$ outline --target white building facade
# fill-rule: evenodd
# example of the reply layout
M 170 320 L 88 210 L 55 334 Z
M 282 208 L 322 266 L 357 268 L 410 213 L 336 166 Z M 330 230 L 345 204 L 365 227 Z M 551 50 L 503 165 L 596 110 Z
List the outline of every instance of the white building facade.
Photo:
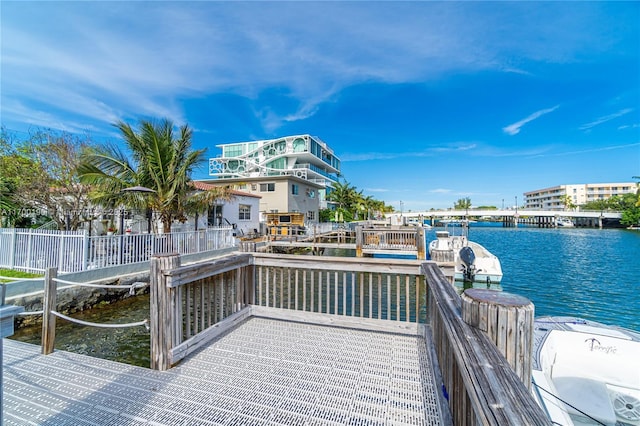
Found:
M 560 185 L 548 188 L 540 189 L 524 193 L 524 208 L 535 210 L 556 210 L 561 211 L 565 209 L 564 197 L 568 195 L 574 205 L 580 206 L 593 201 L 604 200 L 608 199 L 614 196 L 622 196 L 629 193 L 635 193 L 637 189 L 636 183 L 632 182 L 625 182 L 623 183 L 604 183 L 582 184 L 574 184 Z
M 327 207 L 326 196 L 334 182 L 338 182 L 340 171 L 340 160 L 329 146 L 317 137 L 309 135 L 296 135 L 273 139 L 217 145 L 222 151 L 221 156 L 209 159 L 209 174 L 216 178 L 205 182 L 216 185 L 229 185 L 237 190 L 261 196 L 260 207 L 261 214 L 281 212 L 304 212 L 307 222 L 318 222 L 319 209 Z
M 199 215 L 196 217 L 191 217 L 181 226 L 187 229 L 203 229 L 208 227 L 223 226 L 232 226 L 235 230 L 236 236 L 240 237 L 260 232 L 260 196 L 256 194 L 252 194 L 240 191 L 231 190 L 231 200 L 219 200 L 210 206 L 206 214 Z M 194 181 L 194 186 L 198 189 L 204 190 L 209 189 L 213 186 L 201 181 Z

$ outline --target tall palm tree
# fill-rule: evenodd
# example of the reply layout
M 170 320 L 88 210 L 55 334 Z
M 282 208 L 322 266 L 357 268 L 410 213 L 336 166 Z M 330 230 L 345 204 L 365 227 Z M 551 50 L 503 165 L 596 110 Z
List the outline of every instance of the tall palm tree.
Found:
M 327 200 L 337 203 L 338 207 L 337 210 L 345 216 L 345 221 L 352 221 L 355 212 L 357 215 L 357 204 L 362 194 L 356 190 L 356 188 L 345 181 L 346 182 L 334 182 L 332 185 L 332 191 L 327 195 Z
M 228 189 L 222 187 L 204 191 L 196 191 L 192 183 L 191 174 L 196 167 L 206 160 L 205 150 L 191 150 L 192 130 L 186 125 L 180 126 L 178 134 L 174 134 L 174 124 L 165 118 L 159 122 L 141 120 L 137 132 L 128 124 L 121 121 L 115 124 L 122 134 L 125 145 L 130 155 L 112 145 L 99 146 L 85 153 L 78 171 L 81 181 L 93 185 L 92 200 L 102 206 L 113 208 L 122 205 L 130 207 L 152 209 L 162 222 L 164 232 L 170 232 L 173 220 L 185 221 L 188 214 L 205 211 L 210 204 L 217 199 L 230 197 Z M 123 191 L 134 187 L 142 187 L 144 191 Z

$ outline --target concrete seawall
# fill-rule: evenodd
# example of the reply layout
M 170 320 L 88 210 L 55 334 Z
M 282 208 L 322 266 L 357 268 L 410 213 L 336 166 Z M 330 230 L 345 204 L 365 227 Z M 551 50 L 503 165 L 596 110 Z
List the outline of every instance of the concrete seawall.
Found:
M 92 308 L 101 304 L 109 304 L 135 295 L 139 295 L 148 292 L 149 274 L 149 262 L 142 262 L 61 275 L 59 279 L 80 283 L 129 286 L 135 283 L 141 283 L 140 288 L 137 288 L 133 295 L 127 290 L 108 289 L 61 284 L 58 285 L 57 310 L 64 314 L 70 314 Z M 26 312 L 42 311 L 44 278 L 36 280 L 15 281 L 6 286 L 6 304 L 24 307 Z M 236 248 L 232 248 L 188 255 L 181 257 L 188 263 L 211 259 L 233 252 Z M 16 328 L 38 324 L 42 322 L 41 315 L 25 315 L 16 317 Z

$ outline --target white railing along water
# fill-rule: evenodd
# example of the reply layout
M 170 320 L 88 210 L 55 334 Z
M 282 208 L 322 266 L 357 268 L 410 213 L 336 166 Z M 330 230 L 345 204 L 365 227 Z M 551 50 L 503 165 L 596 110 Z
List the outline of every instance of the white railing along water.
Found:
M 99 236 L 89 236 L 85 231 L 59 231 L 7 228 L 0 228 L 0 267 L 28 272 L 41 273 L 52 267 L 58 268 L 59 273 L 78 272 L 91 269 L 148 261 L 153 254 L 173 252 L 183 254 L 196 253 L 233 247 L 237 244 L 233 228 L 229 226 L 203 229 L 198 231 L 176 232 L 165 234 L 123 234 Z

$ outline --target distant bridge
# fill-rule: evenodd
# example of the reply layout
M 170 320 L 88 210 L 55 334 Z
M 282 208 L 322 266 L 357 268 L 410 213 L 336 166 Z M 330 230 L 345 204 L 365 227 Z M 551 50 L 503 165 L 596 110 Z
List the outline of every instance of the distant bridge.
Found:
M 603 211 L 569 211 L 547 210 L 507 209 L 487 210 L 465 209 L 463 210 L 446 210 L 407 212 L 401 213 L 397 212 L 389 214 L 390 217 L 427 218 L 433 217 L 438 218 L 453 218 L 476 217 L 549 217 L 594 218 L 621 219 L 621 212 Z
M 556 227 L 556 221 L 558 217 L 569 218 L 578 226 L 603 228 L 606 222 L 619 221 L 622 216 L 621 212 L 607 211 L 569 211 L 547 210 L 507 209 L 484 210 L 470 209 L 421 211 L 413 212 L 396 212 L 389 215 L 392 224 L 403 224 L 409 219 L 428 220 L 447 219 L 486 218 L 499 219 L 505 227 L 515 226 L 519 223 L 534 225 L 541 227 Z

